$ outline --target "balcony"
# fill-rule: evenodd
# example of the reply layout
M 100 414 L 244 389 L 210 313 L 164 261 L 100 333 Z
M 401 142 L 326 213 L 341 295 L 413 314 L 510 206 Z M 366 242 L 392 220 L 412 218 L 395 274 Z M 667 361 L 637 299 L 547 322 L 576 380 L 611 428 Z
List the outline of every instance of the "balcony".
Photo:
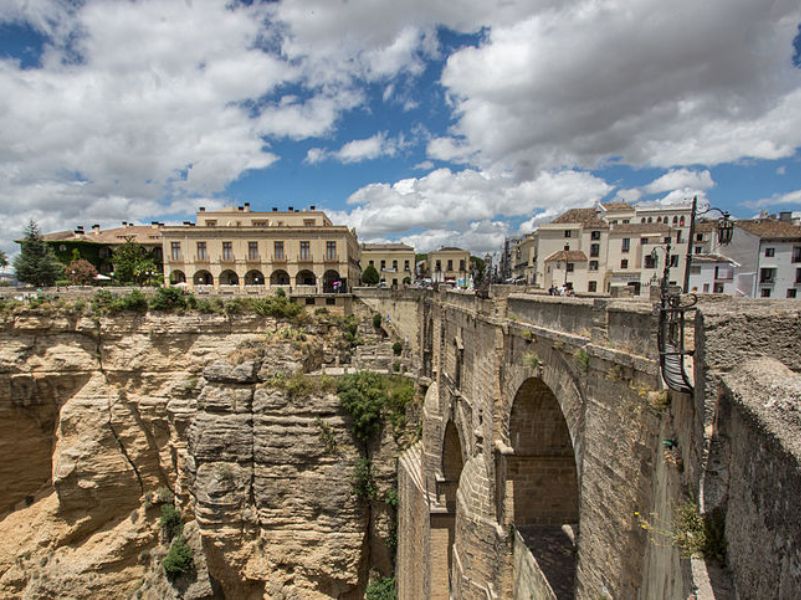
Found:
M 183 263 L 185 262 L 182 254 L 178 253 L 179 254 L 171 254 L 168 258 L 168 263 L 173 264 L 179 263 Z
M 231 253 L 232 254 L 224 254 L 220 256 L 219 262 L 222 264 L 231 264 L 236 262 L 236 260 L 235 255 Z
M 337 254 L 326 254 L 324 257 L 324 262 L 327 263 L 337 263 L 339 262 L 339 258 Z
M 272 257 L 272 263 L 287 263 L 287 257 L 285 254 L 275 255 L 275 253 Z
M 257 253 L 249 253 L 246 258 L 246 262 L 249 263 L 259 263 L 261 262 L 261 258 L 259 254 Z
M 195 255 L 194 260 L 195 263 L 206 264 L 204 263 L 209 263 L 210 261 L 208 254 L 203 254 L 201 255 Z
M 301 253 L 298 257 L 297 262 L 300 263 L 314 263 L 313 258 L 311 253 Z

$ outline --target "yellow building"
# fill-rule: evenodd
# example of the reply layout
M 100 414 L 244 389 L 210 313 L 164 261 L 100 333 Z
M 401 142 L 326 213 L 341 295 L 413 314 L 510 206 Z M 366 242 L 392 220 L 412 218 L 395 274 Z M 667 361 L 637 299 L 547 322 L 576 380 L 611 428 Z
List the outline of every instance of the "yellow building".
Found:
M 453 247 L 443 247 L 438 250 L 428 254 L 428 272 L 433 282 L 451 282 L 456 283 L 460 278 L 465 280 L 469 277 L 470 271 L 470 255 L 468 251 Z
M 198 210 L 195 224 L 186 221 L 183 226 L 166 226 L 161 229 L 166 281 L 173 284 L 185 282 L 187 286 L 200 292 L 213 288 L 223 291 L 239 289 L 252 292 L 273 291 L 280 288 L 289 293 L 308 294 L 346 292 L 359 278 L 359 248 L 355 233 L 345 226 L 334 225 L 324 213 L 315 209 L 263 212 L 252 212 L 248 203 L 243 206 L 215 211 Z
M 361 244 L 361 256 L 360 263 L 363 271 L 371 264 L 378 272 L 381 280 L 388 285 L 397 286 L 403 284 L 405 279 L 411 282 L 414 278 L 415 252 L 413 247 L 400 243 L 374 243 L 374 244 Z

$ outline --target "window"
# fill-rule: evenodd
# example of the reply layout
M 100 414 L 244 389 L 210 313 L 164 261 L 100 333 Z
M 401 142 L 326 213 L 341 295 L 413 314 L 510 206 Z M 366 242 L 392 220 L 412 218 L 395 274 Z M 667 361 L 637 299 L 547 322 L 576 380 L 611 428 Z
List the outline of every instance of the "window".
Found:
M 466 271 L 466 266 L 464 258 L 459 261 L 459 270 L 462 272 Z
M 600 240 L 601 238 L 601 232 L 599 231 L 592 231 L 591 234 L 591 240 Z
M 775 275 L 776 269 L 772 268 L 760 268 L 760 283 L 775 283 Z
M 304 219 L 303 222 L 304 226 L 314 226 L 315 224 L 315 219 Z
M 326 241 L 326 259 L 337 259 L 337 250 L 335 241 Z
M 685 225 L 685 217 L 683 216 L 681 216 L 679 220 L 679 226 L 684 227 Z
M 614 225 L 617 224 L 617 219 L 612 219 L 611 221 L 610 219 L 610 224 Z
M 671 240 L 670 236 L 668 236 L 663 238 L 663 243 L 666 244 L 670 243 L 671 241 Z
M 597 282 L 595 281 L 589 281 L 588 284 L 588 292 L 589 292 L 593 293 L 597 291 Z
M 654 256 L 650 255 L 646 255 L 644 258 L 644 267 L 648 269 L 652 269 L 656 268 L 656 260 Z
M 306 298 L 305 299 L 305 304 L 308 305 L 312 305 L 312 307 L 315 303 L 315 298 L 313 297 L 308 297 Z
M 370 259 L 372 260 L 369 260 L 369 264 L 370 266 L 374 266 L 374 260 Z
M 765 248 L 765 257 L 774 257 L 775 255 L 775 248 L 771 248 L 773 247 L 769 248 Z
M 762 289 L 761 290 L 761 294 L 760 294 L 762 298 L 769 298 L 771 295 L 771 289 L 769 288 L 764 288 Z
M 596 244 L 591 244 L 590 249 L 590 256 L 593 257 L 599 257 L 600 251 L 600 244 L 594 243 Z
M 591 271 L 598 271 L 599 266 L 599 262 L 597 261 L 589 261 L 589 265 L 588 270 Z
M 791 262 L 796 263 L 797 263 L 801 262 L 801 246 L 794 246 L 792 251 L 792 255 Z
M 570 273 L 574 272 L 574 263 L 567 263 L 566 266 L 566 270 L 569 274 Z
M 630 239 L 628 238 L 623 238 L 622 241 L 622 253 L 626 253 L 630 251 Z
M 197 260 L 207 260 L 208 258 L 206 242 L 197 242 Z
M 570 250 L 570 246 L 569 244 L 565 244 L 563 248 L 563 250 L 568 251 Z
M 248 244 L 248 258 L 251 260 L 258 260 L 259 256 L 258 247 L 258 242 L 250 241 Z
M 675 224 L 677 224 L 678 220 L 678 218 L 675 214 L 672 219 L 672 223 Z
M 408 260 L 404 260 L 404 271 L 409 271 L 410 269 L 410 261 Z
M 703 286 L 703 293 L 708 293 L 709 291 L 709 285 L 708 283 L 704 283 Z
M 215 220 L 206 220 L 206 226 L 213 227 L 217 225 L 217 221 Z
M 640 244 L 643 245 L 648 244 L 648 238 L 646 237 L 641 237 L 640 240 Z
M 223 250 L 223 254 L 222 258 L 226 261 L 230 261 L 234 260 L 232 249 L 232 242 L 223 242 L 222 244 Z
M 797 290 L 794 288 L 789 288 L 786 293 L 786 297 L 789 298 L 796 298 L 797 296 Z
M 796 274 L 795 283 L 801 283 L 801 268 L 797 268 L 796 270 Z
M 268 226 L 268 225 L 267 221 L 261 220 L 255 220 L 253 221 L 252 222 L 252 226 L 257 227 L 264 227 Z
M 310 241 L 300 241 L 300 259 L 304 260 L 308 260 L 311 258 L 310 249 Z
M 630 219 L 623 219 L 622 223 L 624 224 L 628 224 L 630 223 Z
M 398 282 L 397 278 L 393 278 L 392 281 L 392 286 L 397 288 Z
M 696 233 L 696 241 L 698 242 L 702 242 L 703 240 L 703 235 L 702 233 L 698 233 L 697 235 Z M 675 221 L 675 216 L 674 218 L 674 223 Z
M 679 266 L 679 255 L 673 254 L 670 258 L 670 264 L 671 268 L 675 268 Z
M 620 264 L 620 268 L 624 270 L 627 269 L 628 269 L 628 261 L 627 259 L 623 259 Z
M 435 265 L 435 271 L 437 272 L 441 272 L 442 268 L 441 267 L 441 262 L 440 260 L 436 260 Z
M 572 230 L 564 230 L 564 237 L 567 238 L 571 238 L 572 236 Z
M 386 260 L 382 259 L 380 262 L 380 268 L 382 271 L 386 269 Z
M 652 217 L 648 217 L 647 220 L 647 221 L 649 224 L 653 222 L 653 221 Z
M 713 292 L 719 294 L 725 293 L 724 292 L 724 284 L 720 282 L 716 282 L 715 284 L 714 282 L 714 287 Z
M 326 305 L 330 306 L 334 306 L 336 303 L 336 299 L 334 298 L 329 298 L 331 297 L 325 299 L 327 300 L 325 301 Z
M 180 242 L 171 242 L 171 259 L 175 261 L 180 260 L 181 256 L 181 251 Z
M 676 234 L 676 243 L 678 244 L 682 244 L 683 242 L 682 237 L 682 233 L 681 231 L 677 231 Z
M 447 271 L 453 271 L 453 260 L 451 259 L 450 258 L 447 262 Z
M 703 249 L 702 246 L 695 246 L 694 250 L 694 254 L 699 255 L 697 254 L 701 254 Z
M 275 241 L 274 244 L 274 259 L 282 260 L 285 258 L 284 251 L 284 242 Z
M 641 223 L 646 223 L 646 218 L 644 217 L 641 218 Z

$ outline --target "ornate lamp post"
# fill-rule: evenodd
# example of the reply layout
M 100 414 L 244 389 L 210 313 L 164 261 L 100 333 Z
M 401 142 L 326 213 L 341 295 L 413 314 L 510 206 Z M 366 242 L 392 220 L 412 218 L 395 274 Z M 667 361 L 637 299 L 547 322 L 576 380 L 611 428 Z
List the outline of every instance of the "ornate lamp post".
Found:
M 722 245 L 728 245 L 732 240 L 734 228 L 734 224 L 730 217 L 730 213 L 721 209 L 713 207 L 709 207 L 705 211 L 698 213 L 697 210 L 698 197 L 694 196 L 691 210 L 690 227 L 688 235 L 687 246 L 686 265 L 684 277 L 684 293 L 689 293 L 689 286 L 690 272 L 692 261 L 692 250 L 694 241 L 696 217 L 715 211 L 721 214 L 721 218 L 717 220 L 717 232 L 718 242 Z

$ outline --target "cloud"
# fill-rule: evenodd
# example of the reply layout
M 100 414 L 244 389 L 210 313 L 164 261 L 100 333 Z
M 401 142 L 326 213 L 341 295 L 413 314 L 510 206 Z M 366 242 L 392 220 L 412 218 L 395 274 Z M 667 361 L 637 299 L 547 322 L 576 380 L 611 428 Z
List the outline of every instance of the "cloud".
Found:
M 314 164 L 327 160 L 335 160 L 346 164 L 357 163 L 378 158 L 395 156 L 406 144 L 404 137 L 400 135 L 395 138 L 390 138 L 385 130 L 367 138 L 349 141 L 336 151 L 330 151 L 320 148 L 312 148 L 308 150 L 305 162 Z
M 356 228 L 359 235 L 369 238 L 419 228 L 437 231 L 455 230 L 472 222 L 496 221 L 500 218 L 525 216 L 545 209 L 555 214 L 569 208 L 592 205 L 614 189 L 603 180 L 588 173 L 579 171 L 542 172 L 534 179 L 519 182 L 511 176 L 467 169 L 456 173 L 443 167 L 421 177 L 399 180 L 393 184 L 385 183 L 370 184 L 356 191 L 347 201 L 354 209 L 347 211 L 332 211 L 332 218 Z
M 482 255 L 488 252 L 495 252 L 501 247 L 508 233 L 508 226 L 506 222 L 484 220 L 470 223 L 463 229 L 432 229 L 419 233 L 407 235 L 400 238 L 402 242 L 413 246 L 417 252 L 430 252 L 444 246 L 454 246 L 469 250 L 472 255 Z
M 471 163 L 485 168 L 500 165 L 526 173 L 549 167 L 579 166 L 594 167 L 609 161 L 669 168 L 680 165 L 701 164 L 712 165 L 748 157 L 772 159 L 791 155 L 801 143 L 801 70 L 792 67 L 792 41 L 801 17 L 801 6 L 792 0 L 773 1 L 770 12 L 749 0 L 711 0 L 699 8 L 697 1 L 677 0 L 667 8 L 655 0 L 626 3 L 573 0 L 554 5 L 529 4 L 530 12 L 517 22 L 492 27 L 480 47 L 466 47 L 449 56 L 442 77 L 458 117 L 451 134 L 466 151 L 476 153 Z
M 715 184 L 708 170 L 698 171 L 694 171 L 682 168 L 672 170 L 646 185 L 643 189 L 646 193 L 651 194 L 688 188 L 700 190 L 704 190 L 712 188 Z
M 755 209 L 761 209 L 767 207 L 783 205 L 797 205 L 801 208 L 801 190 L 795 190 L 790 192 L 782 194 L 777 194 L 769 197 L 751 201 L 742 202 L 741 205 L 748 208 Z

